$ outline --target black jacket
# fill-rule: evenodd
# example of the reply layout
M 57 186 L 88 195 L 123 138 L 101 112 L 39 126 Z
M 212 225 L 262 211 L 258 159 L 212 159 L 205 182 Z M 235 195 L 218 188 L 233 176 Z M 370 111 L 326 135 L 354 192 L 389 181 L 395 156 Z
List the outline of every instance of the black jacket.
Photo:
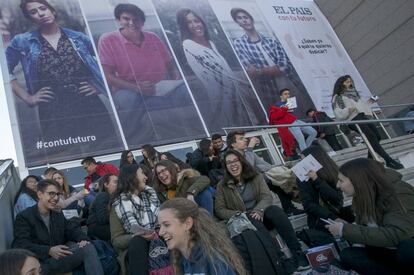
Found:
M 306 182 L 298 182 L 300 192 L 300 196 L 302 204 L 308 216 L 308 224 L 309 228 L 324 228 L 325 223 L 319 220 L 320 218 L 329 219 L 336 219 L 343 204 L 343 196 L 341 191 L 334 188 L 329 185 L 325 180 L 318 177 L 314 182 L 311 178 Z
M 317 131 L 319 136 L 321 133 L 325 133 L 325 135 L 334 135 L 339 133 L 337 126 L 316 126 L 315 128 Z M 312 118 L 314 123 L 315 121 L 316 123 L 321 122 L 333 122 L 334 120 L 328 116 L 325 112 L 322 112 L 316 111 Z
M 21 248 L 29 250 L 36 254 L 39 259 L 43 261 L 49 258 L 49 250 L 52 246 L 63 245 L 69 241 L 78 242 L 84 240 L 88 240 L 87 236 L 82 232 L 78 223 L 72 221 L 66 220 L 62 212 L 50 211 L 50 234 L 40 215 L 37 204 L 36 204 L 18 214 L 14 223 L 14 239 L 12 245 L 13 248 Z
M 200 149 L 196 149 L 192 154 L 190 161 L 190 166 L 194 169 L 201 173 L 200 174 L 205 176 L 209 176 L 209 172 L 213 169 L 220 169 L 221 167 L 220 159 L 218 157 L 214 157 L 211 161 L 209 157 L 210 156 L 205 155 Z
M 104 225 L 108 225 L 109 227 L 109 207 L 110 195 L 106 192 L 103 191 L 98 193 L 93 201 L 90 206 L 89 210 L 89 214 L 87 222 L 88 225 L 95 224 Z

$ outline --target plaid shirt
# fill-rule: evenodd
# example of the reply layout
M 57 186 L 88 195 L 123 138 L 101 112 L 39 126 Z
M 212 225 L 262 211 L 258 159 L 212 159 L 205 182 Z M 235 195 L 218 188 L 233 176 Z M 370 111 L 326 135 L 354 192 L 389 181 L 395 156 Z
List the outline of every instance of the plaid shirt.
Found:
M 259 33 L 260 40 L 257 42 L 250 42 L 248 37 L 245 33 L 242 37 L 234 39 L 233 43 L 236 52 L 241 61 L 245 67 L 252 66 L 256 67 L 258 69 L 262 69 L 263 67 L 270 66 L 263 55 L 267 54 L 281 71 L 288 75 L 292 75 L 294 71 L 293 67 L 289 59 L 280 43 L 276 40 L 269 37 L 266 37 Z M 265 52 L 265 53 L 262 52 L 261 48 L 256 45 L 260 42 Z
M 145 186 L 145 189 L 137 195 L 128 193 L 122 193 L 118 198 L 113 204 L 113 206 L 117 215 L 120 219 L 126 232 L 132 233 L 130 228 L 133 224 L 137 225 L 146 229 L 154 229 L 156 225 L 158 216 L 160 203 L 158 199 L 157 195 L 154 189 L 148 186 Z

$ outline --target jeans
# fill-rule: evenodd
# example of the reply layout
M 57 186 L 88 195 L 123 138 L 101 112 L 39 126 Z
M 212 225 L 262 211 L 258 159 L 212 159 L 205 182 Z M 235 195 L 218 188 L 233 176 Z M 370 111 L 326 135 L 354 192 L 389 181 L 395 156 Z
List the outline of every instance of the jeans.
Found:
M 313 127 L 309 126 L 304 126 L 302 127 L 290 127 L 288 128 L 296 140 L 298 144 L 301 151 L 302 151 L 309 147 L 316 138 L 317 134 L 317 132 Z M 297 120 L 292 123 L 292 125 L 300 125 L 304 124 L 304 122 L 300 120 Z M 308 135 L 306 139 L 306 142 L 303 133 L 307 134 Z
M 193 136 L 197 134 L 204 133 L 202 126 L 188 91 L 185 85 L 181 85 L 168 94 L 163 96 L 153 96 L 143 95 L 139 92 L 128 90 L 119 90 L 113 94 L 114 101 L 122 126 L 129 147 L 139 147 L 149 141 L 153 142 L 159 140 L 172 140 L 180 139 L 184 136 Z
M 76 244 L 70 247 L 73 254 L 64 257 L 58 260 L 51 258 L 47 259 L 42 266 L 42 274 L 51 275 L 70 272 L 82 264 L 84 265 L 85 275 L 91 275 L 104 274 L 100 261 L 95 248 L 91 242 L 85 246 L 81 248 Z
M 214 204 L 213 201 L 213 191 L 211 191 L 215 189 L 209 187 L 207 188 L 198 194 L 194 197 L 195 202 L 201 207 L 205 209 L 209 212 L 212 217 L 213 215 Z

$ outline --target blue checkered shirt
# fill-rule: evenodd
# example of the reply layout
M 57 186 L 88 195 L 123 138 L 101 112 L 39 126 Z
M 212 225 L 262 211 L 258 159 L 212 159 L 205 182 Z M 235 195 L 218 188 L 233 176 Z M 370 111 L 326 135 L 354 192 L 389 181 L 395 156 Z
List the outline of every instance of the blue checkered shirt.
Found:
M 258 42 L 250 42 L 247 35 L 245 33 L 242 37 L 234 39 L 233 43 L 236 52 L 242 63 L 245 67 L 252 66 L 258 69 L 262 69 L 264 67 L 270 66 L 266 60 L 264 54 L 268 55 L 278 68 L 281 71 L 288 75 L 293 75 L 294 69 L 289 59 L 281 45 L 278 41 L 269 37 L 266 37 L 259 33 L 260 39 Z M 266 53 L 263 53 L 261 49 L 256 44 L 261 43 L 263 48 Z

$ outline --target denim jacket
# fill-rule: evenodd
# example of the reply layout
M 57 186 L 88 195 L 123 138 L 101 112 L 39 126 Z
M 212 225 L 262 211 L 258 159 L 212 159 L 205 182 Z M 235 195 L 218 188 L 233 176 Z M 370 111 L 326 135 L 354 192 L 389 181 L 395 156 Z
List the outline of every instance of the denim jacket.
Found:
M 6 50 L 6 55 L 9 73 L 10 73 L 10 80 L 16 79 L 13 72 L 18 63 L 21 62 L 27 86 L 30 94 L 34 94 L 42 87 L 38 87 L 39 81 L 36 70 L 36 66 L 41 49 L 40 34 L 39 30 L 23 33 L 15 36 Z M 61 27 L 61 31 L 67 36 L 73 47 L 76 51 L 84 64 L 91 72 L 94 77 L 90 84 L 94 85 L 99 92 L 106 94 L 105 87 L 100 70 L 99 66 L 95 57 L 95 53 L 91 42 L 88 36 L 82 33 Z
M 221 260 L 218 257 L 214 259 L 214 262 L 209 262 L 201 247 L 197 246 L 192 249 L 191 254 L 189 259 L 182 258 L 181 263 L 182 270 L 184 275 L 236 275 L 235 271 L 231 267 Z

